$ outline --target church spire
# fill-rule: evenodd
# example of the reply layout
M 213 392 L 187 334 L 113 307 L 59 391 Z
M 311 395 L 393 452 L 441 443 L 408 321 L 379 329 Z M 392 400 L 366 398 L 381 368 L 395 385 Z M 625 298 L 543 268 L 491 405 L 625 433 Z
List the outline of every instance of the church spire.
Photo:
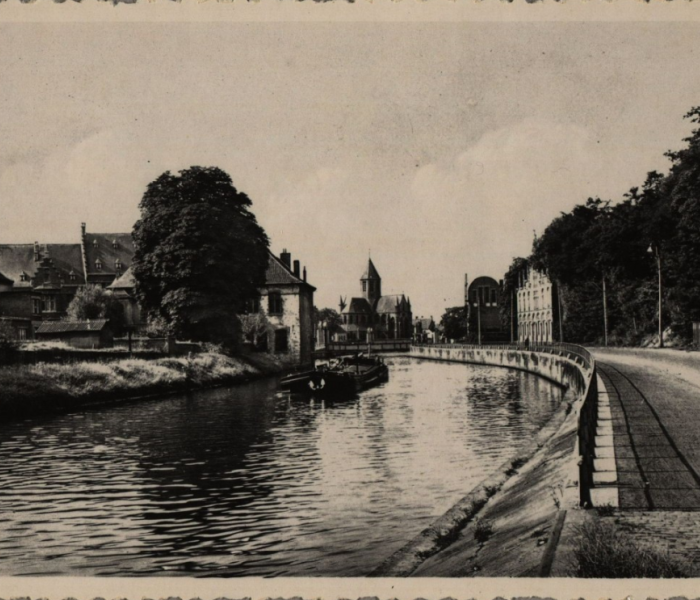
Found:
M 370 257 L 366 270 L 361 278 L 363 296 L 373 307 L 377 300 L 381 297 L 381 278 Z

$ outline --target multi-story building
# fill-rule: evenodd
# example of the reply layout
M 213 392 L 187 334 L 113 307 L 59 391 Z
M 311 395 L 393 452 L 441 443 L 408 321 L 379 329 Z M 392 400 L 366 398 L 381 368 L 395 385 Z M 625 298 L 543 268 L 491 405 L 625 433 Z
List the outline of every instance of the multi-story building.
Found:
M 0 245 L 0 320 L 13 329 L 18 339 L 32 339 L 42 322 L 60 320 L 79 287 L 88 284 L 100 285 L 111 290 L 124 307 L 126 322 L 130 329 L 137 329 L 142 324 L 141 313 L 135 294 L 135 283 L 130 268 L 134 253 L 133 241 L 129 233 L 88 233 L 84 222 L 81 226 L 80 244 L 28 244 Z M 265 350 L 279 356 L 282 362 L 290 365 L 311 364 L 314 346 L 313 295 L 315 288 L 306 281 L 306 268 L 300 273 L 299 261 L 291 262 L 291 255 L 285 250 L 278 259 L 270 252 L 265 285 L 259 289 L 261 296 L 259 306 L 266 320 Z
M 259 309 L 267 320 L 267 332 L 263 339 L 263 346 L 271 353 L 276 355 L 284 363 L 290 365 L 313 365 L 313 354 L 315 342 L 313 315 L 313 295 L 316 288 L 308 283 L 306 268 L 300 271 L 300 262 L 295 260 L 292 267 L 291 254 L 284 249 L 279 258 L 270 252 L 265 285 L 260 290 L 260 298 Z
M 525 266 L 518 275 L 517 284 L 517 319 L 518 341 L 535 343 L 540 342 L 551 342 L 558 338 L 558 300 L 556 287 L 545 274 L 534 269 L 529 266 Z

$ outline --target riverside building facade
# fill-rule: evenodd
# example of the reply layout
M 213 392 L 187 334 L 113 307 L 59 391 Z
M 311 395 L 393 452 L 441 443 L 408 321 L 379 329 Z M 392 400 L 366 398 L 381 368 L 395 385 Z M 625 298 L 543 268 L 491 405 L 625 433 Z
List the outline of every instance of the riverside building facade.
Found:
M 20 340 L 33 340 L 42 323 L 49 321 L 60 321 L 78 289 L 87 284 L 94 284 L 111 290 L 124 308 L 126 324 L 130 330 L 136 331 L 144 324 L 135 293 L 135 282 L 130 269 L 134 253 L 133 241 L 130 233 L 90 233 L 82 222 L 79 244 L 0 244 L 0 322 Z M 263 350 L 278 356 L 281 362 L 290 366 L 311 364 L 314 346 L 313 295 L 315 288 L 306 281 L 306 268 L 301 273 L 299 261 L 291 262 L 291 255 L 285 249 L 278 258 L 270 252 L 265 283 L 259 290 L 261 296 L 258 305 L 266 320 L 267 334 Z
M 520 271 L 518 276 L 517 301 L 517 326 L 519 342 L 548 343 L 559 339 L 558 325 L 559 321 L 558 298 L 556 287 L 545 274 L 527 266 Z

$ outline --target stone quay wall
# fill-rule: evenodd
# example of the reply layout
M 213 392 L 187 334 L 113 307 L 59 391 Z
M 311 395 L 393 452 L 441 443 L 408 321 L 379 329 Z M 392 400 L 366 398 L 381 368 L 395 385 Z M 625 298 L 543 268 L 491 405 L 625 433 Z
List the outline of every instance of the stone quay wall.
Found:
M 382 563 L 369 575 L 386 577 L 421 576 L 475 576 L 496 576 L 541 577 L 569 575 L 572 542 L 581 506 L 590 505 L 590 487 L 597 419 L 597 394 L 595 362 L 585 348 L 567 344 L 474 346 L 470 345 L 412 345 L 409 354 L 418 358 L 505 367 L 531 372 L 569 389 L 565 399 L 542 430 L 511 459 L 506 461 L 442 516 Z M 482 518 L 487 522 L 495 522 L 494 543 L 485 547 L 476 540 L 474 532 Z
M 564 387 L 574 393 L 577 399 L 574 403 L 571 418 L 577 418 L 578 439 L 574 450 L 579 456 L 580 463 L 579 484 L 580 502 L 582 506 L 593 504 L 591 491 L 594 487 L 593 477 L 596 454 L 596 436 L 598 425 L 598 391 L 595 361 L 585 348 L 572 344 L 553 343 L 536 345 L 510 344 L 480 346 L 476 345 L 454 344 L 412 345 L 409 352 L 411 356 L 418 358 L 494 366 L 523 370 L 538 375 Z

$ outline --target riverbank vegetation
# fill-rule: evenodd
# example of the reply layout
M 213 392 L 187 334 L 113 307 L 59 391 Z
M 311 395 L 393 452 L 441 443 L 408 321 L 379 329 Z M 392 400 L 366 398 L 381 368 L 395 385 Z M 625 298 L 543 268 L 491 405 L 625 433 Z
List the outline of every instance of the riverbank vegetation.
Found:
M 579 530 L 579 540 L 574 552 L 575 560 L 573 567 L 574 575 L 583 578 L 670 578 L 689 577 L 688 565 L 671 557 L 669 553 L 647 545 L 640 544 L 629 536 L 619 531 L 614 524 L 603 519 L 595 519 L 584 523 Z
M 622 198 L 611 200 L 593 198 L 554 219 L 534 243 L 532 255 L 528 259 L 516 258 L 504 280 L 504 297 L 511 297 L 516 286 L 518 272 L 529 265 L 547 274 L 560 290 L 564 341 L 634 345 L 658 343 L 659 315 L 659 287 L 661 287 L 661 317 L 663 329 L 680 344 L 689 342 L 692 335 L 692 321 L 700 321 L 700 279 L 696 276 L 700 269 L 700 129 L 696 128 L 684 141 L 687 147 L 665 153 L 671 162 L 668 174 L 651 172 L 640 186 L 634 187 Z M 700 124 L 700 107 L 695 107 L 684 116 L 693 124 Z M 504 322 L 510 323 L 509 303 L 504 303 Z
M 85 405 L 112 400 L 124 399 L 182 390 L 202 388 L 219 384 L 234 383 L 281 371 L 280 366 L 270 356 L 230 357 L 220 353 L 209 352 L 185 357 L 169 357 L 152 360 L 133 358 L 103 362 L 88 361 L 58 364 L 44 363 L 0 367 L 0 420 L 26 415 L 58 412 Z

